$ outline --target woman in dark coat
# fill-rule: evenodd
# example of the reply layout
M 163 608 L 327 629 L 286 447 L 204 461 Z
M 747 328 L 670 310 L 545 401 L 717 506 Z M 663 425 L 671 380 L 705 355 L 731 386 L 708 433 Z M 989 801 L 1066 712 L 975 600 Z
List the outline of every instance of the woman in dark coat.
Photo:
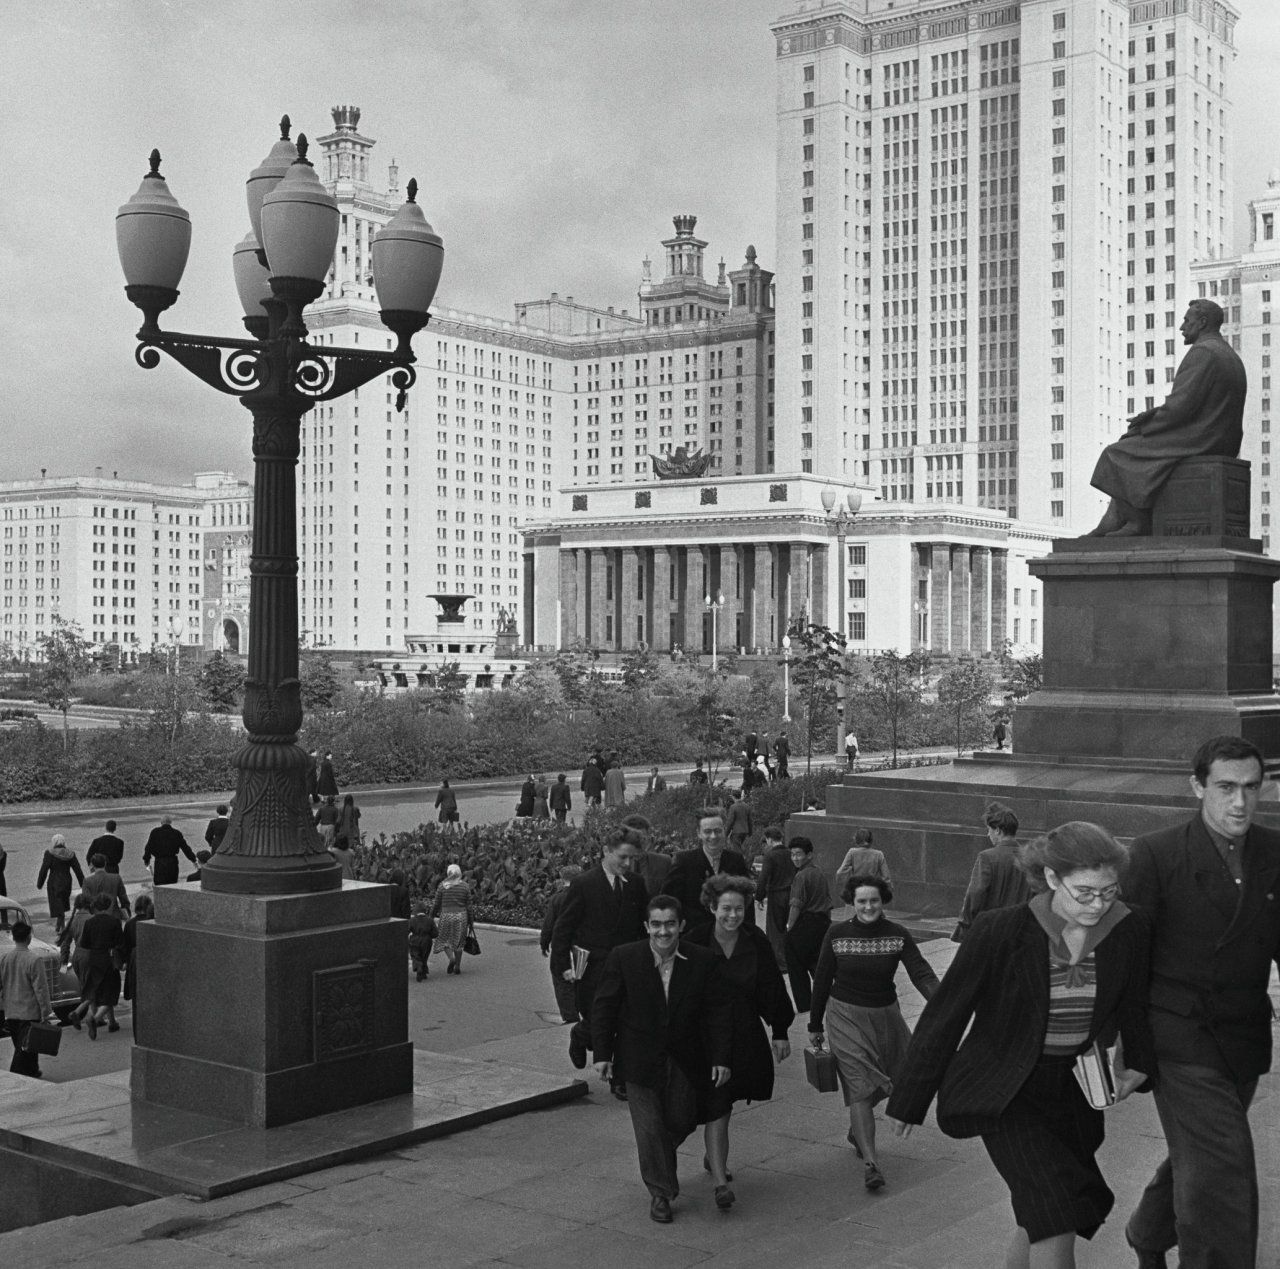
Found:
M 67 847 L 63 834 L 54 834 L 50 847 L 44 853 L 36 884 L 38 888 L 44 887 L 47 880 L 47 894 L 51 919 L 55 919 L 55 929 L 59 935 L 63 931 L 66 913 L 70 910 L 72 891 L 71 877 L 73 873 L 82 886 L 84 881 L 84 875 L 75 854 Z
M 81 1018 L 86 1018 L 91 1041 L 96 1039 L 98 1023 L 108 1021 L 110 1031 L 119 1031 L 119 1026 L 114 1017 L 114 1009 L 120 998 L 121 980 L 116 958 L 124 952 L 123 924 L 113 910 L 113 901 L 109 895 L 101 894 L 93 902 L 93 914 L 85 924 L 81 933 L 79 946 L 87 952 L 80 1005 L 70 1016 L 78 1030 Z
M 726 1085 L 710 1090 L 702 1116 L 706 1151 L 704 1166 L 712 1175 L 717 1206 L 726 1211 L 735 1201 L 728 1170 L 729 1122 L 734 1101 L 768 1101 L 773 1091 L 774 1065 L 789 1056 L 788 1028 L 796 1016 L 767 934 L 744 923 L 748 905 L 755 900 L 753 880 L 719 872 L 706 879 L 699 897 L 715 918 L 689 935 L 690 941 L 708 947 L 720 962 L 721 976 L 733 995 L 733 1036 L 730 1080 Z
M 137 988 L 137 926 L 139 922 L 154 919 L 154 904 L 150 895 L 141 895 L 135 902 L 133 916 L 124 924 L 121 958 L 124 964 L 123 996 L 133 1003 L 132 1028 L 135 1039 L 137 1033 L 138 1011 L 136 992 Z
M 1076 1236 L 1092 1238 L 1115 1202 L 1094 1157 L 1104 1139 L 1104 1116 L 1086 1101 L 1073 1073 L 1077 1058 L 1121 1035 L 1113 1063 L 1117 1101 L 1140 1088 L 1155 1071 L 1154 1047 L 1147 1014 L 1150 926 L 1146 918 L 1117 900 L 1128 855 L 1099 825 L 1076 822 L 1063 825 L 1023 849 L 1023 861 L 1040 893 L 1025 905 L 980 913 L 917 1023 L 905 1065 L 886 1108 L 901 1136 L 922 1120 L 936 1093 L 939 1128 L 953 1138 L 979 1136 L 1009 1189 L 1017 1228 L 1005 1262 L 1009 1269 L 1074 1266 Z

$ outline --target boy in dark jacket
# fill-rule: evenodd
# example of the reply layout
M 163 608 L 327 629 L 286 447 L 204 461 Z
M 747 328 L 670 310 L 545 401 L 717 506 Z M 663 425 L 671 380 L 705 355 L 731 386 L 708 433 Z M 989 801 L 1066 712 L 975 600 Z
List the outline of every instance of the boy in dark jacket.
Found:
M 548 902 L 540 932 L 540 947 L 543 957 L 549 956 L 554 925 L 567 895 L 569 882 L 581 873 L 583 869 L 569 864 L 560 870 L 557 890 Z M 567 1024 L 576 1023 L 579 1019 L 574 985 L 553 972 L 551 976 L 557 1005 L 563 1022 Z
M 417 981 L 421 982 L 429 974 L 428 961 L 436 931 L 435 921 L 428 913 L 424 902 L 420 900 L 415 902 L 413 912 L 409 919 L 408 934 L 408 946 Z

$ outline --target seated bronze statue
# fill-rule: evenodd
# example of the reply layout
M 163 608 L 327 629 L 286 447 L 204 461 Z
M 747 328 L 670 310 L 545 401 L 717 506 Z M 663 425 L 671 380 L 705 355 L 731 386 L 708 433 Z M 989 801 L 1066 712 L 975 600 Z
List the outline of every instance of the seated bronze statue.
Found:
M 1151 534 L 1151 509 L 1158 493 L 1181 460 L 1199 456 L 1237 457 L 1242 443 L 1242 418 L 1247 389 L 1246 374 L 1240 358 L 1220 333 L 1225 313 L 1213 300 L 1192 300 L 1180 329 L 1189 350 L 1183 358 L 1165 403 L 1131 417 L 1127 433 L 1102 451 L 1090 483 L 1111 497 L 1111 503 L 1099 524 L 1088 536 L 1143 536 Z

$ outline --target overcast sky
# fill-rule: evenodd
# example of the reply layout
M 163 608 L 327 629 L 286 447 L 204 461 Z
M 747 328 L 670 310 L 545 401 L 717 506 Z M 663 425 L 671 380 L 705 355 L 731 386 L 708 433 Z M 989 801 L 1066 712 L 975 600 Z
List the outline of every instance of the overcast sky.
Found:
M 139 313 L 126 301 L 114 243 L 114 212 L 137 190 L 151 147 L 159 147 L 171 190 L 193 218 L 193 244 L 179 302 L 163 319 L 173 330 L 242 335 L 230 266 L 230 251 L 247 229 L 242 182 L 269 150 L 281 113 L 312 138 L 332 130 L 330 106 L 346 102 L 362 108 L 361 132 L 377 140 L 373 172 L 380 183 L 393 156 L 404 184 L 416 175 L 424 212 L 445 239 L 446 262 L 437 304 L 510 318 L 513 304 L 557 291 L 588 303 L 633 308 L 644 255 L 658 259 L 673 213 L 694 212 L 711 261 L 738 265 L 749 242 L 774 269 L 774 63 L 769 21 L 799 6 L 768 0 L 182 0 L 6 0 L 6 69 L 0 80 L 8 182 L 0 203 L 0 411 L 0 480 L 92 472 L 187 483 L 195 469 L 224 468 L 251 475 L 248 415 L 235 401 L 200 384 L 169 360 L 145 373 L 132 360 Z M 1236 0 L 1242 12 L 1234 77 L 1238 247 L 1246 204 L 1280 160 L 1271 129 L 1280 112 L 1280 7 L 1271 0 Z

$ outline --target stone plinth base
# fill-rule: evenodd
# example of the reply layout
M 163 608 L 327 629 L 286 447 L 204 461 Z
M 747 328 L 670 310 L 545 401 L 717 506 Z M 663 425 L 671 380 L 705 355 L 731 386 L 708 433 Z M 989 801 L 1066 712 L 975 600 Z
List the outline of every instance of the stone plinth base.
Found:
M 1162 762 L 1047 760 L 987 752 L 944 766 L 845 776 L 841 784 L 828 787 L 825 813 L 794 813 L 787 821 L 787 836 L 804 835 L 814 840 L 816 864 L 827 876 L 837 899 L 835 873 L 859 826 L 873 830 L 875 848 L 884 851 L 893 878 L 894 906 L 926 916 L 957 916 L 977 852 L 989 846 L 982 814 L 988 802 L 996 799 L 1010 806 L 1020 819 L 1019 838 L 1024 841 L 1070 820 L 1097 822 L 1123 840 L 1189 819 L 1200 806 L 1189 787 L 1190 759 Z M 1280 803 L 1274 783 L 1265 785 L 1257 822 L 1280 829 Z
M 133 1053 L 132 1090 L 134 1098 L 254 1127 L 271 1127 L 408 1093 L 413 1087 L 413 1049 L 408 1039 L 406 921 L 391 919 L 389 887 L 347 881 L 341 891 L 305 895 L 255 896 L 204 892 L 195 884 L 156 887 L 156 921 L 138 924 L 137 1042 Z

